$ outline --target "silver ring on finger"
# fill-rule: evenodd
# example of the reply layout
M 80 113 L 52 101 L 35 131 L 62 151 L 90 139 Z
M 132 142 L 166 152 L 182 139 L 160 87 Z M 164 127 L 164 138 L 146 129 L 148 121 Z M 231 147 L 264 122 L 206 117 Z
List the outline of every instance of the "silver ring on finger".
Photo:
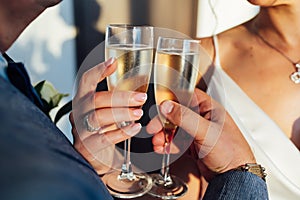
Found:
M 101 127 L 100 126 L 96 127 L 94 127 L 94 126 L 90 124 L 89 119 L 89 114 L 87 114 L 86 116 L 85 114 L 84 121 L 84 125 L 87 131 L 90 132 L 96 132 L 100 131 Z
M 128 126 L 132 124 L 134 122 L 130 121 L 124 121 L 119 123 L 116 125 L 120 128 L 123 128 Z

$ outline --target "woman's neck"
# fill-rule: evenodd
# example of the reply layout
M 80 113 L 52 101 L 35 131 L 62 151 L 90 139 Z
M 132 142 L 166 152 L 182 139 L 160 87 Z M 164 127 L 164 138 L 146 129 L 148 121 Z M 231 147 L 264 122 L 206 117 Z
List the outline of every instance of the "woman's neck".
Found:
M 283 5 L 271 7 L 261 8 L 261 10 L 257 17 L 253 20 L 252 25 L 252 32 L 258 32 L 266 38 L 269 38 L 276 41 L 280 41 L 288 46 L 300 46 L 300 1 L 299 2 L 299 6 Z

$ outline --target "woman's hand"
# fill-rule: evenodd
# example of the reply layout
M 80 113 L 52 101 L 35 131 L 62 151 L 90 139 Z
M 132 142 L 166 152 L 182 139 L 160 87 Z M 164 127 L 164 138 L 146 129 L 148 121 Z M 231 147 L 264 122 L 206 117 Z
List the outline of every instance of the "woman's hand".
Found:
M 192 103 L 193 110 L 172 101 L 165 101 L 160 106 L 161 113 L 169 120 L 173 123 L 179 126 L 194 138 L 192 146 L 196 152 L 198 167 L 204 177 L 209 180 L 217 173 L 221 173 L 232 169 L 246 163 L 254 163 L 255 159 L 249 146 L 236 125 L 225 109 L 205 93 L 197 88 Z M 163 153 L 164 137 L 161 124 L 157 118 L 154 118 L 147 126 L 147 132 L 154 134 L 153 140 L 154 150 L 159 153 Z M 171 149 L 175 150 L 178 148 L 173 148 Z
M 120 91 L 116 92 L 110 91 L 105 91 L 95 92 L 97 84 L 116 70 L 116 62 L 113 58 L 94 67 L 84 73 L 81 78 L 76 95 L 73 100 L 72 111 L 70 115 L 70 121 L 72 125 L 72 132 L 74 139 L 74 146 L 93 166 L 99 174 L 105 173 L 110 169 L 112 165 L 116 165 L 118 153 L 115 150 L 115 144 L 125 140 L 135 135 L 140 131 L 141 127 L 140 123 L 133 123 L 128 126 L 122 127 L 116 125 L 122 122 L 129 121 L 134 121 L 140 119 L 143 114 L 141 107 L 145 102 L 147 98 L 147 94 L 143 93 Z

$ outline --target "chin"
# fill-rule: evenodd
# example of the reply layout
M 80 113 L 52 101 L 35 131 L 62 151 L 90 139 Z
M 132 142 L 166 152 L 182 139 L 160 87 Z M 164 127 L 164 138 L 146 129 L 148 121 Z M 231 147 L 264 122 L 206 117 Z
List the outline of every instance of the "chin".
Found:
M 278 0 L 247 0 L 248 2 L 254 5 L 261 6 L 270 6 L 274 5 L 277 1 Z
M 54 6 L 61 2 L 63 0 L 37 0 L 40 5 L 46 8 Z
M 10 48 L 17 38 L 18 38 L 19 34 L 10 34 L 8 35 L 2 32 L 0 32 L 0 53 L 4 53 L 5 52 Z
M 8 44 L 5 43 L 5 44 L 0 41 L 0 52 L 1 54 L 6 52 L 10 47 L 12 44 L 12 42 Z

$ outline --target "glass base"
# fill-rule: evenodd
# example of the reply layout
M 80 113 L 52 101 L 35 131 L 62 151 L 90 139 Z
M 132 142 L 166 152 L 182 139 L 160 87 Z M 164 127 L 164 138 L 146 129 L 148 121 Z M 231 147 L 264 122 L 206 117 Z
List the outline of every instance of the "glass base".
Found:
M 185 195 L 188 189 L 187 185 L 180 179 L 178 177 L 174 176 L 171 175 L 172 183 L 168 184 L 168 185 L 164 183 L 163 177 L 159 174 L 150 174 L 150 175 L 152 179 L 153 185 L 151 189 L 148 193 L 149 194 L 155 197 L 157 197 L 161 199 L 176 199 L 181 197 Z
M 152 180 L 150 176 L 146 174 L 142 174 L 134 173 L 134 177 L 133 179 L 123 178 L 125 177 L 120 177 L 120 171 L 116 171 L 111 173 L 104 175 L 102 179 L 107 188 L 112 196 L 119 198 L 128 199 L 139 197 L 145 194 L 151 189 L 152 185 Z

